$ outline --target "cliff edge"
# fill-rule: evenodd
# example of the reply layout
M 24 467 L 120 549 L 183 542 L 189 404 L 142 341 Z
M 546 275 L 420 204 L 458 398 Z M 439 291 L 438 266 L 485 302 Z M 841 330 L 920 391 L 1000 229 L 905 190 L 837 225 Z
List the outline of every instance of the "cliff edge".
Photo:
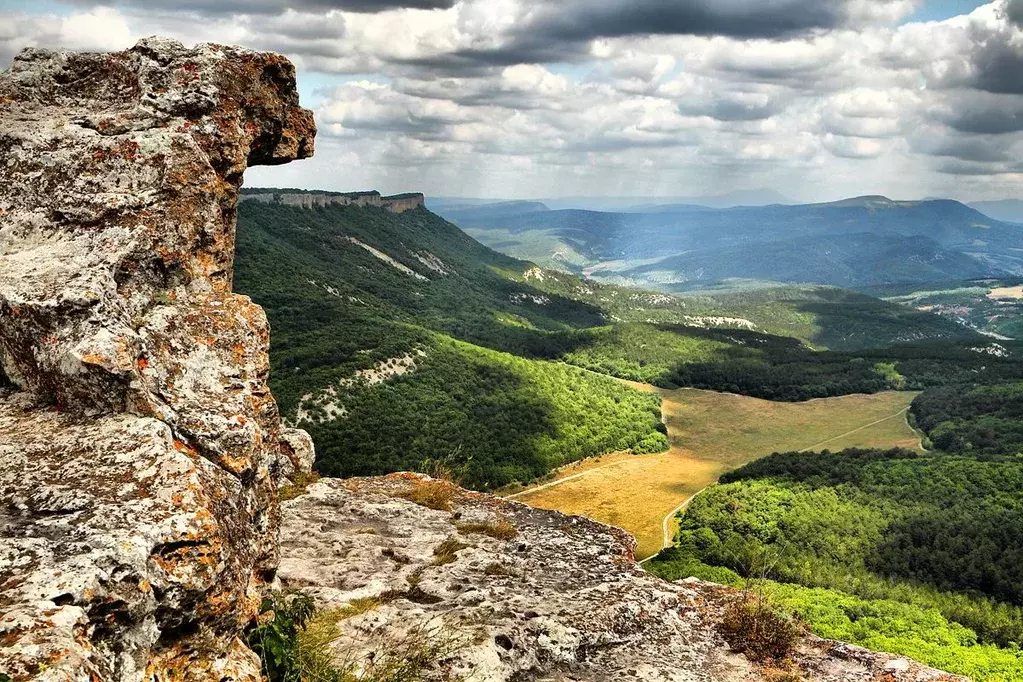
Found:
M 259 680 L 259 661 L 239 637 L 256 615 L 265 586 L 275 578 L 279 552 L 277 478 L 306 457 L 294 449 L 306 441 L 293 433 L 283 445 L 278 410 L 267 386 L 269 329 L 263 311 L 246 297 L 231 293 L 236 205 L 243 172 L 250 165 L 283 163 L 312 155 L 315 127 L 311 113 L 299 107 L 293 65 L 281 56 L 213 44 L 187 49 L 175 41 L 152 38 L 122 52 L 94 55 L 26 49 L 0 79 L 0 407 L 0 671 L 16 680 Z
M 793 656 L 794 670 L 786 671 L 761 666 L 731 651 L 717 629 L 727 604 L 738 597 L 736 590 L 692 579 L 670 583 L 645 572 L 634 562 L 635 539 L 624 531 L 588 519 L 534 508 L 412 474 L 395 474 L 380 478 L 318 481 L 306 494 L 283 504 L 281 580 L 312 597 L 335 630 L 329 644 L 338 667 L 369 661 L 386 668 L 393 653 L 411 660 L 427 654 L 435 660 L 422 679 L 485 682 L 538 682 L 542 680 L 688 682 L 869 682 L 966 682 L 907 659 L 805 635 Z

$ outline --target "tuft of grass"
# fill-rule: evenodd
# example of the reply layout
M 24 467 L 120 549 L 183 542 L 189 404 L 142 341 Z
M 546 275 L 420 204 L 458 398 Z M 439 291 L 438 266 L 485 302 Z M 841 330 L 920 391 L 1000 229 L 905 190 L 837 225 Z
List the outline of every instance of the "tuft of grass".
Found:
M 425 507 L 442 511 L 451 511 L 451 503 L 457 492 L 457 487 L 449 481 L 441 480 L 414 479 L 411 483 L 410 489 L 397 495 Z
M 468 545 L 460 542 L 453 538 L 448 538 L 434 549 L 434 559 L 432 563 L 437 566 L 453 563 L 457 558 L 457 552 L 468 547 Z
M 346 605 L 334 611 L 340 619 L 347 619 L 374 610 L 384 602 L 379 598 L 366 597 L 368 598 L 357 598 L 352 600 Z
M 506 519 L 503 518 L 495 522 L 466 523 L 456 524 L 456 528 L 459 532 L 467 534 L 482 534 L 496 539 L 507 540 L 515 538 L 518 534 L 514 525 Z
M 401 638 L 381 639 L 373 651 L 366 652 L 342 641 L 341 624 L 347 619 L 377 607 L 382 601 L 378 599 L 356 599 L 340 609 L 316 610 L 311 600 L 300 593 L 273 593 L 264 603 L 259 624 L 249 635 L 249 642 L 261 658 L 265 679 L 269 682 L 421 682 L 427 672 L 440 661 L 465 645 L 446 633 L 443 626 L 413 627 Z
M 313 472 L 311 473 L 298 473 L 294 474 L 291 480 L 280 485 L 279 490 L 279 496 L 281 501 L 286 501 L 294 499 L 306 493 L 308 486 L 318 481 L 320 477 L 318 473 Z
M 744 654 L 751 660 L 758 662 L 785 662 L 794 652 L 797 644 L 804 633 L 804 629 L 798 621 L 778 610 L 763 598 L 744 591 L 742 597 L 730 603 L 725 609 L 724 615 L 718 629 L 733 651 Z
M 804 679 L 799 672 L 791 668 L 790 669 L 770 667 L 764 670 L 764 675 L 768 682 L 803 682 Z

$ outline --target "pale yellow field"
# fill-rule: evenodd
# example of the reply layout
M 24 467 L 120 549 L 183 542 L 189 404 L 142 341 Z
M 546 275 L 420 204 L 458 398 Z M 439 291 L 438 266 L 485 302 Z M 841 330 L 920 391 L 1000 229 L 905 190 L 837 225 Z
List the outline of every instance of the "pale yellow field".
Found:
M 654 455 L 613 454 L 589 460 L 562 469 L 555 480 L 568 479 L 554 485 L 547 483 L 515 497 L 531 505 L 587 516 L 624 528 L 634 534 L 639 542 L 639 558 L 648 556 L 662 549 L 662 520 L 689 497 L 717 480 L 721 473 L 776 451 L 840 449 L 856 446 L 873 447 L 919 447 L 919 437 L 906 423 L 905 412 L 916 393 L 891 392 L 816 400 L 803 403 L 782 403 L 707 391 L 685 390 L 661 391 L 671 447 L 668 452 Z M 632 384 L 645 390 L 657 390 L 642 384 Z
M 988 293 L 988 297 L 994 299 L 1019 299 L 1023 298 L 1023 285 L 1020 286 L 1008 287 L 994 289 Z

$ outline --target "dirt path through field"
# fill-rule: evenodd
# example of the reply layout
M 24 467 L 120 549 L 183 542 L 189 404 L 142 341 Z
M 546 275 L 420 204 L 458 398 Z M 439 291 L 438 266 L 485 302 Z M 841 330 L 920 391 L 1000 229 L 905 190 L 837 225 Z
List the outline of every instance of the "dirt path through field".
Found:
M 656 391 L 662 395 L 662 414 L 668 430 L 670 450 L 656 455 L 611 454 L 562 467 L 553 480 L 515 494 L 513 498 L 535 506 L 588 516 L 632 531 L 639 542 L 638 554 L 642 559 L 657 553 L 674 535 L 674 515 L 727 471 L 775 451 L 806 450 L 826 447 L 834 451 L 849 447 L 919 447 L 919 437 L 902 418 L 915 394 L 894 392 L 823 399 L 800 403 L 779 403 L 736 395 L 689 389 L 668 391 L 633 382 L 626 382 L 639 390 Z

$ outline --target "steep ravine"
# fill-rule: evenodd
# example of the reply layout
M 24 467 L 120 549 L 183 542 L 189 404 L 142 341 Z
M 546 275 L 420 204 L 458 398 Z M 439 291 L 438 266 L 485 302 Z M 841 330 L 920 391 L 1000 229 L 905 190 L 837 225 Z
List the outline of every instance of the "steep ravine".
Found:
M 714 626 L 732 591 L 700 582 L 665 583 L 636 567 L 633 539 L 622 531 L 585 520 L 451 488 L 439 509 L 416 504 L 416 487 L 435 483 L 412 475 L 316 483 L 281 509 L 277 493 L 282 478 L 311 464 L 312 446 L 303 432 L 284 430 L 267 384 L 269 330 L 262 309 L 231 291 L 237 199 L 243 172 L 250 165 L 283 163 L 312 155 L 315 129 L 311 113 L 299 107 L 293 66 L 281 56 L 216 45 L 189 47 L 153 37 L 122 53 L 88 54 L 26 50 L 0 78 L 0 318 L 0 674 L 17 682 L 258 681 L 261 664 L 244 640 L 266 592 L 281 585 L 303 589 L 325 610 L 368 597 L 374 607 L 343 621 L 337 656 L 357 664 L 416 633 L 440 633 L 448 644 L 426 669 L 426 679 L 505 680 L 767 680 L 770 674 L 728 650 Z M 930 680 L 951 678 L 904 660 L 806 636 L 797 657 L 806 680 Z M 500 534 L 481 530 L 502 524 Z

